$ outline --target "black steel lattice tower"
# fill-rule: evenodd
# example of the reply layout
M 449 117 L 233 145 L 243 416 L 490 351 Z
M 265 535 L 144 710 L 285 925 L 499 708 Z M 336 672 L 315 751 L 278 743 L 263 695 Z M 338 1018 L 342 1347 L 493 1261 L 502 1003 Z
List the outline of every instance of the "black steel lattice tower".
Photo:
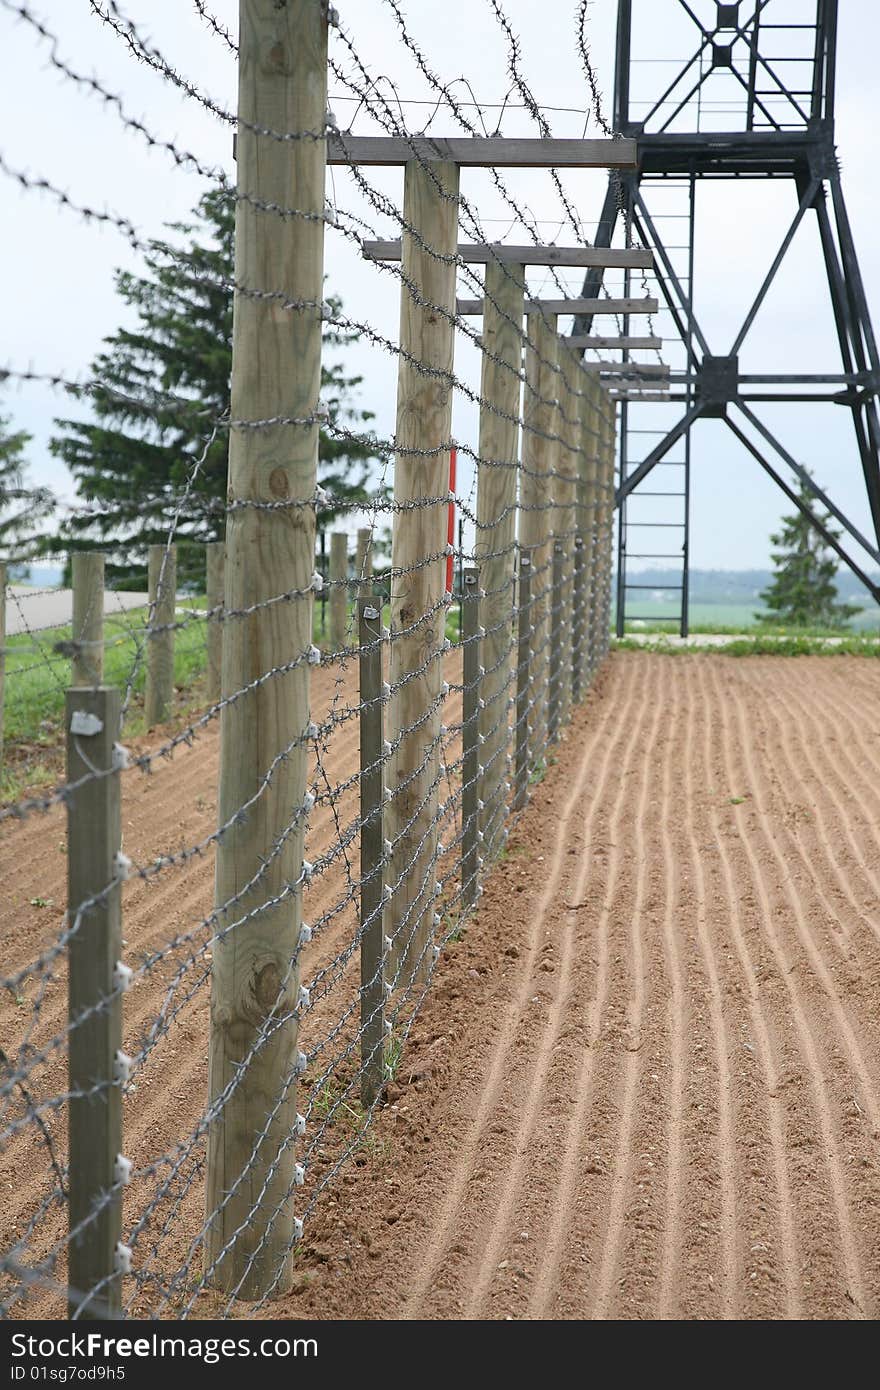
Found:
M 826 540 L 879 602 L 880 591 L 865 573 L 866 558 L 880 567 L 880 421 L 877 404 L 880 362 L 842 188 L 834 138 L 835 72 L 838 0 L 738 0 L 662 0 L 672 18 L 683 13 L 693 32 L 694 53 L 679 65 L 667 62 L 650 101 L 633 99 L 634 86 L 645 92 L 645 70 L 633 50 L 639 0 L 619 0 L 614 108 L 614 130 L 639 140 L 639 171 L 611 176 L 596 241 L 609 246 L 619 219 L 653 249 L 661 293 L 686 350 L 686 370 L 672 373 L 669 399 L 677 404 L 677 421 L 642 458 L 631 417 L 640 407 L 625 399 L 621 403 L 617 631 L 622 635 L 629 591 L 627 560 L 656 558 L 634 552 L 628 508 L 645 478 L 680 445 L 683 487 L 656 495 L 681 498 L 681 521 L 667 524 L 680 532 L 681 558 L 681 632 L 687 633 L 691 433 L 700 418 L 720 418 L 797 507 L 806 512 Z M 794 215 L 738 332 L 727 353 L 714 351 L 700 325 L 692 279 L 698 186 L 702 180 L 791 180 Z M 815 213 L 841 359 L 840 372 L 741 374 L 739 353 L 802 221 Z M 875 534 L 866 537 L 815 481 L 754 410 L 762 402 L 829 402 L 850 410 Z M 676 180 L 686 194 L 686 268 L 679 267 L 651 209 L 652 190 Z M 800 499 L 796 479 L 804 481 L 816 503 L 829 512 L 844 533 L 839 541 Z M 583 293 L 593 298 L 601 289 L 601 272 L 588 274 Z M 580 319 L 573 331 L 588 332 L 590 319 Z M 658 0 L 649 0 L 652 19 L 657 20 Z

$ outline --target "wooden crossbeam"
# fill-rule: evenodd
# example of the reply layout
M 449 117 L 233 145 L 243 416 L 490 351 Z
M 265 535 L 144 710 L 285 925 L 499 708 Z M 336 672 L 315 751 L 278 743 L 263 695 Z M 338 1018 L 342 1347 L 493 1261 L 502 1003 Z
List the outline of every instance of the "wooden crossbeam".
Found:
M 650 269 L 653 265 L 652 251 L 641 248 L 562 247 L 551 245 L 544 247 L 497 244 L 458 244 L 458 258 L 467 263 L 505 262 L 524 265 L 638 269 Z M 401 257 L 401 241 L 376 240 L 363 242 L 363 252 L 366 257 L 378 260 L 399 261 Z
M 327 139 L 327 163 L 331 165 L 356 165 L 375 166 L 404 165 L 412 161 L 449 161 L 463 167 L 578 168 L 612 168 L 635 169 L 637 165 L 637 144 L 633 139 L 540 139 L 492 137 L 462 137 L 458 138 L 349 136 L 343 133 L 331 133 Z
M 626 362 L 597 361 L 597 362 L 583 362 L 583 370 L 590 373 L 597 373 L 603 375 L 637 378 L 669 378 L 669 365 L 661 364 L 646 364 Z
M 670 397 L 669 388 L 660 386 L 653 390 L 645 390 L 609 389 L 609 399 L 616 401 L 668 401 Z
M 662 347 L 663 339 L 659 337 L 576 335 L 570 335 L 565 340 L 568 346 L 573 349 L 621 349 L 658 350 Z
M 599 314 L 652 314 L 658 312 L 659 306 L 658 300 L 653 298 L 601 298 L 543 299 L 527 301 L 524 312 L 562 315 Z M 459 299 L 456 306 L 458 316 L 482 316 L 484 299 Z

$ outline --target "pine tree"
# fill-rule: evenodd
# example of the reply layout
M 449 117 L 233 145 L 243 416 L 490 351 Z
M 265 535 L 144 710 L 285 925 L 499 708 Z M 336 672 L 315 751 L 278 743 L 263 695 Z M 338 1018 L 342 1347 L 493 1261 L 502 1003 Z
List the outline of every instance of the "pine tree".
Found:
M 24 431 L 12 431 L 10 418 L 0 414 L 0 560 L 25 560 L 33 554 L 37 537 L 38 523 L 46 518 L 54 508 L 53 494 L 44 487 L 27 486 L 24 456 L 32 437 Z
M 759 595 L 767 610 L 778 620 L 792 626 L 843 627 L 859 610 L 858 606 L 838 602 L 836 580 L 837 564 L 826 542 L 804 514 L 799 509 L 794 515 L 783 516 L 781 530 L 770 537 L 771 544 L 777 548 L 772 554 L 775 573 L 770 585 Z M 799 496 L 813 507 L 814 497 L 804 482 L 800 483 Z M 819 518 L 835 537 L 838 533 L 829 526 L 829 518 L 820 514 Z M 767 621 L 767 612 L 754 614 L 758 621 Z
M 91 420 L 57 419 L 59 432 L 50 447 L 72 470 L 80 497 L 92 514 L 73 514 L 59 540 L 63 549 L 102 547 L 108 552 L 107 576 L 117 587 L 144 588 L 147 545 L 164 541 L 213 422 L 228 411 L 232 347 L 232 296 L 226 287 L 234 277 L 234 199 L 223 186 L 204 195 L 195 209 L 196 223 L 171 224 L 177 244 L 156 239 L 145 258 L 146 274 L 115 273 L 116 290 L 137 322 L 110 335 L 92 365 Z M 222 429 L 211 444 L 185 501 L 176 530 L 180 579 L 201 582 L 204 570 L 203 544 L 224 538 L 228 438 Z M 327 492 L 346 501 L 373 501 L 388 491 L 376 482 L 376 453 L 369 440 L 343 440 L 322 428 L 319 443 L 319 480 Z M 341 424 L 363 434 L 373 414 L 352 401 L 362 377 L 348 375 L 332 354 L 350 345 L 358 336 L 326 326 L 323 341 L 331 355 L 322 368 L 322 396 L 332 425 Z M 321 511 L 321 526 L 331 524 L 335 511 Z M 162 403 L 167 394 L 175 395 L 173 405 Z

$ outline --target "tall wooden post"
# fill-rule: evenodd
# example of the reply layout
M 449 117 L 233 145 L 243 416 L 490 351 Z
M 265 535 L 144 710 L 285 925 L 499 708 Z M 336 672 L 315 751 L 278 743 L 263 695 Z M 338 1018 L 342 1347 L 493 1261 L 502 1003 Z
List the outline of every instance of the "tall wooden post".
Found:
M 516 583 L 516 520 L 523 314 L 525 281 L 524 266 L 491 262 L 486 265 L 477 482 L 477 523 L 474 552 L 484 596 L 481 605 L 481 625 L 486 633 L 481 643 L 480 660 L 485 672 L 481 692 L 483 703 L 479 717 L 481 780 L 479 796 L 483 803 L 479 826 L 490 849 L 500 824 L 509 740 L 508 703 L 513 694 L 513 617 Z
M 560 342 L 559 363 L 561 371 L 560 432 L 562 438 L 555 492 L 555 533 L 563 548 L 562 574 L 561 653 L 561 680 L 559 696 L 559 723 L 565 723 L 569 716 L 572 698 L 572 680 L 574 641 L 574 544 L 577 528 L 577 489 L 581 443 L 579 381 L 581 373 L 579 361 L 562 338 Z
M 307 653 L 312 641 L 312 600 L 266 604 L 274 596 L 310 587 L 314 568 L 318 427 L 322 326 L 325 139 L 279 140 L 253 130 L 324 133 L 326 116 L 327 8 L 322 0 L 240 0 L 239 115 L 237 170 L 239 193 L 307 214 L 282 219 L 240 200 L 236 210 L 236 283 L 282 290 L 287 298 L 316 306 L 291 310 L 273 301 L 237 293 L 234 302 L 231 414 L 234 421 L 293 416 L 310 422 L 230 431 L 228 513 L 225 608 L 256 610 L 226 626 L 223 655 L 223 690 L 228 695 L 264 679 L 222 710 L 218 821 L 225 826 L 252 797 L 247 815 L 226 829 L 217 848 L 215 890 L 219 921 L 213 948 L 209 1085 L 211 1104 L 219 1107 L 208 1137 L 206 1268 L 210 1282 L 246 1300 L 290 1288 L 294 1217 L 297 1037 L 299 980 L 296 954 L 301 922 L 301 894 L 287 891 L 302 878 L 310 667 L 305 660 L 267 680 L 265 675 Z M 289 502 L 292 506 L 248 507 L 247 502 Z
M 530 552 L 532 560 L 531 596 L 532 600 L 532 703 L 530 740 L 533 758 L 538 761 L 543 758 L 547 741 L 546 716 L 550 629 L 549 617 L 552 580 L 552 533 L 555 477 L 559 451 L 557 438 L 555 397 L 558 389 L 558 340 L 555 315 L 530 314 L 527 319 L 526 366 L 526 383 L 523 395 L 522 476 L 518 524 L 520 549 Z
M 478 900 L 480 881 L 479 824 L 479 704 L 481 687 L 480 672 L 480 576 L 477 568 L 469 567 L 463 571 L 461 588 L 462 704 L 461 870 L 461 894 L 463 911 L 473 908 Z
M 174 627 L 176 604 L 176 547 L 172 545 L 150 545 L 148 555 L 148 585 L 150 609 L 150 628 L 147 639 L 147 659 L 145 705 L 145 717 L 148 728 L 168 719 L 172 709 L 174 672 Z
M 71 563 L 73 600 L 72 638 L 74 649 L 70 682 L 74 686 L 97 686 L 102 682 L 104 667 L 104 583 L 105 557 L 101 552 L 78 551 L 73 554 Z
M 346 533 L 334 530 L 331 534 L 330 561 L 330 593 L 329 604 L 330 612 L 329 641 L 331 650 L 336 653 L 346 646 L 348 603 L 348 538 Z
M 116 1161 L 122 1150 L 121 1080 L 117 1060 L 122 1044 L 122 1005 L 113 977 L 121 955 L 121 897 L 116 860 L 121 844 L 120 776 L 113 769 L 114 746 L 119 734 L 121 702 L 116 688 L 68 689 L 66 703 L 68 810 L 68 916 L 72 929 L 68 946 L 69 1185 L 69 1316 L 89 1320 L 109 1318 L 120 1313 L 120 1280 L 116 1264 L 116 1247 L 120 1239 L 122 1202 Z
M 609 650 L 609 638 L 613 534 L 614 498 L 615 438 L 616 433 L 615 406 L 606 389 L 600 385 L 599 402 L 601 441 L 599 469 L 600 483 L 601 531 L 600 548 L 601 586 L 599 648 L 599 660 L 603 660 Z
M 360 528 L 357 533 L 356 564 L 355 569 L 356 591 L 360 596 L 370 596 L 372 592 L 373 558 L 373 532 L 371 528 Z
M 405 986 L 413 976 L 425 979 L 431 967 L 430 935 L 436 853 L 440 723 L 439 694 L 443 679 L 445 564 L 449 462 L 452 402 L 454 323 L 431 306 L 437 304 L 454 316 L 459 174 L 457 166 L 443 162 L 432 163 L 429 170 L 412 161 L 405 170 L 404 219 L 419 235 L 403 235 L 401 305 L 396 438 L 395 513 L 393 518 L 390 677 L 392 691 L 389 737 L 396 749 L 387 769 L 386 833 L 393 844 L 389 880 L 393 894 L 386 910 L 386 933 L 392 942 L 389 976 Z M 439 499 L 434 505 L 420 505 L 426 497 Z
M 209 614 L 207 629 L 207 667 L 206 690 L 208 700 L 214 704 L 221 699 L 222 677 L 222 653 L 225 624 L 223 611 L 225 586 L 225 542 L 214 542 L 206 545 L 206 602 Z
M 598 633 L 597 608 L 599 597 L 598 570 L 598 529 L 600 496 L 599 479 L 602 438 L 599 405 L 600 383 L 594 374 L 584 374 L 583 383 L 585 389 L 584 438 L 584 468 L 583 509 L 587 575 L 586 614 L 586 680 L 591 681 L 596 664 L 596 650 Z

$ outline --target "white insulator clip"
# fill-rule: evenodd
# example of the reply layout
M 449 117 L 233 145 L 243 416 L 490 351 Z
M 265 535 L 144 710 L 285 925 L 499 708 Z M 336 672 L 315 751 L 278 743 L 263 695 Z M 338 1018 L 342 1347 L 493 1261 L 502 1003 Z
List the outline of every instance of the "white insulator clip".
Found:
M 294 1170 L 294 1185 L 303 1187 L 305 1179 L 305 1165 L 296 1162 Z
M 328 421 L 330 417 L 330 410 L 327 403 L 319 400 L 316 404 L 313 413 L 316 420 Z M 321 500 L 321 505 L 325 505 L 329 495 L 322 489 L 318 486 L 316 493 L 323 493 Z
M 388 739 L 383 741 L 382 749 L 383 757 L 387 758 L 391 756 L 393 751 L 392 744 Z
M 122 1276 L 130 1274 L 132 1269 L 132 1250 L 130 1246 L 126 1245 L 120 1241 L 116 1245 L 114 1251 L 114 1270 L 116 1274 Z
M 440 645 L 440 650 L 443 652 L 448 652 L 452 650 L 453 644 L 450 639 L 444 638 Z
M 432 950 L 432 962 L 436 965 L 440 959 L 441 949 L 439 945 L 435 945 Z
M 123 1087 L 128 1083 L 134 1066 L 134 1062 L 132 1057 L 120 1049 L 115 1052 L 113 1064 L 113 1081 Z
M 445 738 L 448 734 L 448 727 L 442 723 L 439 728 L 439 738 Z
M 391 902 L 393 895 L 391 886 L 386 884 L 383 888 L 382 893 L 382 900 L 385 902 Z
M 383 851 L 386 859 L 391 857 L 393 848 L 391 840 L 386 838 L 383 842 Z
M 311 740 L 317 739 L 319 735 L 318 725 L 314 721 L 310 721 L 306 728 L 305 733 L 306 737 Z
M 310 1006 L 310 991 L 308 987 L 300 985 L 297 1001 L 297 1011 L 306 1011 Z
M 482 844 L 484 841 L 484 835 L 482 831 L 477 831 L 476 839 L 478 844 Z
M 297 1113 L 295 1119 L 293 1129 L 295 1136 L 300 1137 L 304 1137 L 306 1132 L 306 1119 L 304 1115 L 300 1113 Z
M 296 1055 L 294 1066 L 294 1075 L 301 1075 L 305 1072 L 308 1062 L 307 1054 L 303 1051 L 299 1050 Z
M 391 1037 L 393 1033 L 393 1025 L 390 1019 L 386 1019 L 384 1024 L 386 1036 Z
M 477 707 L 479 711 L 485 709 L 485 702 L 483 698 L 479 697 L 477 701 Z
M 315 504 L 317 510 L 327 506 L 329 502 L 329 493 L 319 485 L 315 488 Z M 316 418 L 319 412 L 316 409 Z
M 113 863 L 114 879 L 121 882 L 128 880 L 131 877 L 133 870 L 132 860 L 120 851 L 115 854 Z
M 382 640 L 389 641 L 391 636 L 391 631 L 389 626 L 383 625 L 381 629 L 381 636 Z
M 325 118 L 328 129 L 333 130 L 338 130 L 338 123 L 335 114 L 331 108 L 327 106 Z
M 76 710 L 71 713 L 70 728 L 70 734 L 86 737 L 92 737 L 100 733 L 104 726 L 102 721 L 92 713 L 80 710 Z
M 117 1154 L 114 1164 L 114 1184 L 120 1186 L 127 1186 L 130 1182 L 133 1164 L 131 1160 L 121 1154 Z
M 133 977 L 133 972 L 132 968 L 120 961 L 117 961 L 113 972 L 112 979 L 113 989 L 120 993 L 126 993 L 129 989 L 131 985 Z
M 448 542 L 445 548 L 445 553 L 447 557 L 454 556 L 455 552 L 454 544 Z M 452 494 L 450 494 L 450 498 L 452 498 Z
M 392 799 L 392 793 L 390 788 L 386 786 L 383 789 L 382 796 L 382 800 L 384 804 L 390 803 Z
M 333 6 L 327 6 L 327 22 L 329 27 L 339 27 L 339 11 Z
M 476 634 L 480 639 L 484 639 L 486 636 L 486 632 L 485 627 L 481 625 L 477 630 Z M 485 673 L 482 667 L 480 674 L 484 675 Z
M 392 950 L 393 944 L 392 938 L 388 935 L 383 935 L 383 949 L 385 954 L 389 954 Z
M 383 988 L 386 1000 L 390 1000 L 393 995 L 393 983 L 386 981 L 383 984 Z
M 433 917 L 433 924 L 435 929 L 439 929 L 441 925 L 441 918 L 439 913 L 435 913 Z
M 111 767 L 113 771 L 122 771 L 128 769 L 131 765 L 131 758 L 130 751 L 123 745 L 118 743 L 114 743 L 112 751 L 111 762 Z
M 302 1239 L 303 1233 L 303 1220 L 300 1218 L 294 1217 L 293 1226 L 293 1239 L 295 1243 Z
M 391 696 L 391 689 L 389 684 L 386 682 L 381 685 L 381 695 L 383 700 L 388 700 Z
M 478 799 L 477 806 L 478 811 L 482 811 L 486 808 L 484 802 L 482 799 Z
M 432 895 L 434 898 L 438 898 L 442 892 L 442 884 L 439 882 L 435 882 L 435 883 Z
M 305 815 L 309 815 L 314 808 L 316 799 L 314 793 L 310 792 L 307 792 L 303 800 L 302 809 Z
M 450 687 L 448 682 L 444 681 L 441 687 L 441 695 L 446 698 L 450 692 Z
M 313 644 L 308 648 L 307 659 L 309 666 L 317 666 L 321 664 L 321 651 L 316 645 Z
M 321 593 L 324 587 L 324 579 L 320 572 L 316 571 L 312 574 L 311 583 L 312 589 L 317 593 Z
M 304 945 L 312 941 L 313 935 L 312 927 L 304 923 L 300 926 L 299 940 L 299 944 Z
M 304 882 L 309 882 L 313 876 L 314 870 L 314 865 L 310 861 L 302 860 L 302 878 Z
M 440 840 L 438 840 L 436 850 L 438 857 L 446 854 L 448 847 Z

